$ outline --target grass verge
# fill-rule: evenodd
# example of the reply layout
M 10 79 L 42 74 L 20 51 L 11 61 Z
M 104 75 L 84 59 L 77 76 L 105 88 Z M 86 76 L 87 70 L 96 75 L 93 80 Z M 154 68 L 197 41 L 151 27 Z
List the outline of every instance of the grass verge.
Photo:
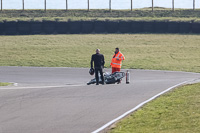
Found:
M 114 48 L 119 47 L 126 58 L 124 62 L 122 67 L 125 68 L 164 70 L 184 71 L 195 72 L 200 72 L 200 64 L 199 60 L 200 52 L 200 35 L 189 35 L 167 34 L 94 34 L 90 34 L 88 35 L 42 35 L 20 36 L 0 36 L 0 66 L 18 66 L 61 67 L 90 67 L 90 63 L 91 55 L 95 53 L 96 48 L 101 48 L 101 53 L 105 55 L 106 67 L 109 67 L 111 59 L 114 53 Z
M 0 21 L 5 21 L 3 20 L 11 21 L 15 20 L 34 21 L 51 20 L 64 21 L 68 21 L 68 19 L 73 20 L 90 20 L 94 19 L 103 20 L 109 19 L 107 20 L 116 20 L 114 19 L 121 20 L 134 20 L 151 21 L 155 20 L 159 21 L 200 21 L 200 9 L 193 10 L 189 9 L 175 9 L 177 10 L 173 11 L 170 9 L 156 7 L 154 12 L 151 11 L 151 8 L 138 9 L 132 10 L 134 11 L 126 10 L 112 10 L 112 13 L 108 10 L 89 10 L 91 11 L 83 10 L 67 10 L 69 11 L 63 10 L 47 10 L 46 12 L 43 10 L 23 10 L 25 11 L 19 10 L 6 10 L 0 11 Z
M 9 83 L 0 82 L 0 86 L 7 86 L 11 84 Z
M 110 133 L 163 133 L 199 133 L 200 131 L 200 109 L 199 111 L 200 105 L 200 83 L 196 84 L 190 85 L 188 85 L 181 87 L 170 92 L 145 105 L 145 106 L 140 109 L 133 114 L 132 114 L 115 125 L 114 129 L 113 129 L 107 132 Z

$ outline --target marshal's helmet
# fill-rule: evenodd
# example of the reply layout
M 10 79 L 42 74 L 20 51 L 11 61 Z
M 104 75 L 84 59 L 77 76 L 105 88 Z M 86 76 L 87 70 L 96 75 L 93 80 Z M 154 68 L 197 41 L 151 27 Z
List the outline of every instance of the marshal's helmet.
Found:
M 94 69 L 92 67 L 89 71 L 90 76 L 91 75 L 94 75 Z

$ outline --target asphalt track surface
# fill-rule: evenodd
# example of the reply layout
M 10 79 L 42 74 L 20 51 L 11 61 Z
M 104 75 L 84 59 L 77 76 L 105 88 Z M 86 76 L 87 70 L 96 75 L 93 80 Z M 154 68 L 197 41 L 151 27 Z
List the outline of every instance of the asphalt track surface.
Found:
M 82 68 L 51 68 L 29 67 L 0 67 L 0 82 L 14 82 L 16 86 L 0 87 L 0 133 L 88 133 L 93 132 L 112 120 L 116 118 L 157 94 L 173 86 L 186 81 L 195 81 L 200 78 L 200 74 L 194 73 L 163 71 L 141 70 L 130 70 L 131 76 L 131 80 L 130 84 L 125 84 L 125 78 L 121 84 L 109 85 L 98 85 L 100 86 L 93 85 L 87 86 L 86 83 L 93 77 L 88 74 L 88 69 Z M 105 71 L 111 71 L 109 68 Z

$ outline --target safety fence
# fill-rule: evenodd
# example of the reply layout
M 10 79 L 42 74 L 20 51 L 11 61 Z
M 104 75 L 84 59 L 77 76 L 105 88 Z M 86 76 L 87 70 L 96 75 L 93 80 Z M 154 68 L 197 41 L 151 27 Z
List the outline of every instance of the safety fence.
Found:
M 0 0 L 0 6 L 1 10 L 6 9 L 23 9 L 21 10 L 30 9 L 45 9 L 43 10 L 52 9 L 67 9 L 65 10 L 72 9 L 89 9 L 87 10 L 94 9 L 110 9 L 108 10 L 115 9 L 131 9 L 131 11 L 134 7 L 136 9 L 138 8 L 151 7 L 153 11 L 155 6 L 156 7 L 161 7 L 170 8 L 175 11 L 175 8 L 187 8 L 192 9 L 199 8 L 199 6 L 200 0 L 151 0 Z
M 29 21 L 8 21 L 0 22 L 0 35 L 19 35 L 40 34 L 85 34 L 112 33 L 200 33 L 200 23 L 194 22 L 176 22 L 154 21 L 149 22 L 143 21 L 101 21 L 98 20 L 94 21 L 69 21 L 65 22 L 53 21 L 44 21 L 40 22 L 34 21 L 27 22 Z

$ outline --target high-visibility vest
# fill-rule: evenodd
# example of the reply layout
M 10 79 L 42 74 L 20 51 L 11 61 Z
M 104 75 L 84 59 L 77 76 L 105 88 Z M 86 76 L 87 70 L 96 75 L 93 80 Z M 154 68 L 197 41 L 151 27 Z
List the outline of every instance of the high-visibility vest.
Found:
M 121 68 L 122 64 L 122 60 L 126 60 L 125 59 L 124 55 L 120 52 L 116 53 L 118 54 L 114 54 L 110 65 L 115 68 Z

